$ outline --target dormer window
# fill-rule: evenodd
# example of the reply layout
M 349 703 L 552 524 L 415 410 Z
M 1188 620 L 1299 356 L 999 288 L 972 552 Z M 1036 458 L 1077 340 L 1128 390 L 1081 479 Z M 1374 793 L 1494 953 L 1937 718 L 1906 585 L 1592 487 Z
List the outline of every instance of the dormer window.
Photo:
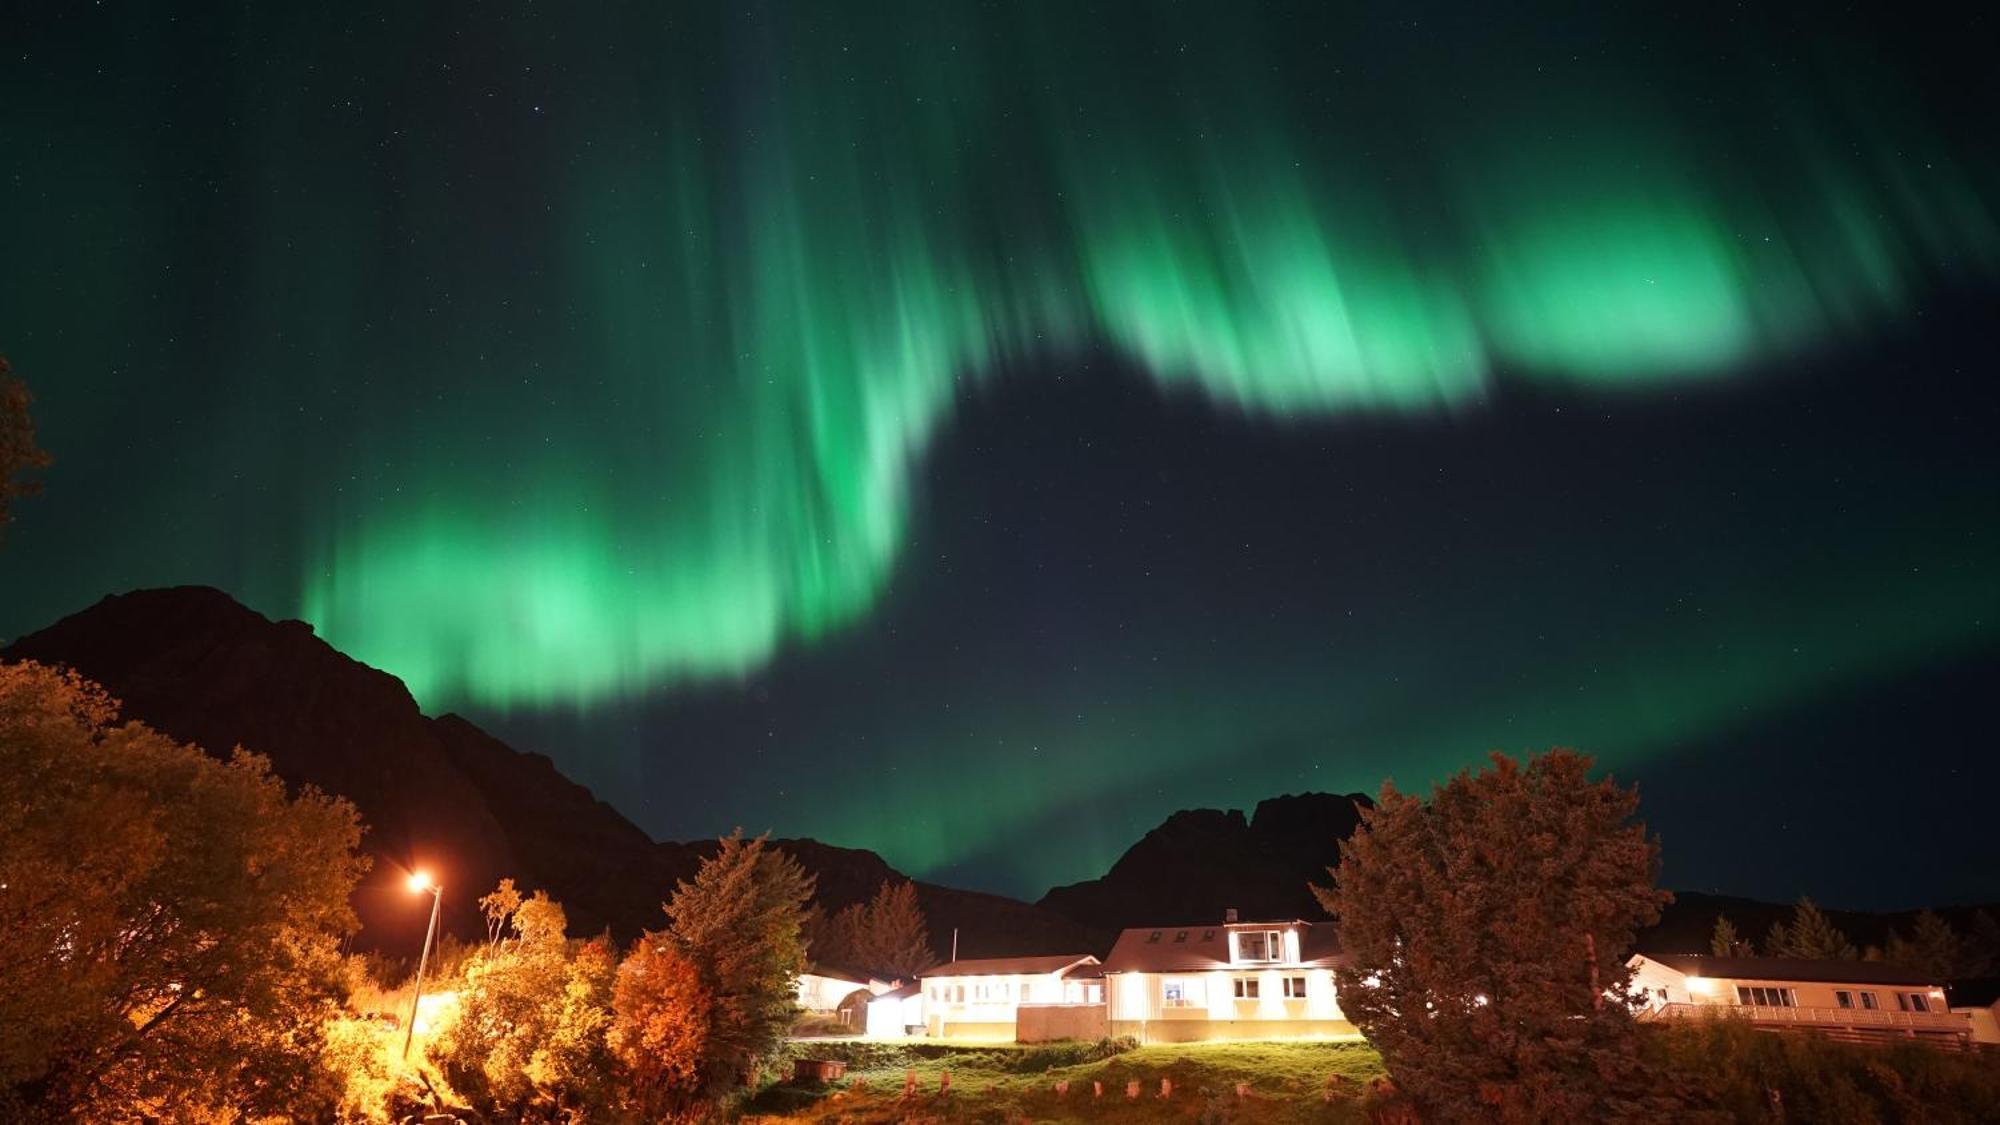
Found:
M 1235 934 L 1237 962 L 1275 962 L 1284 960 L 1284 937 L 1281 930 L 1255 930 L 1251 931 L 1239 931 Z
M 1147 938 L 1147 943 L 1152 944 L 1159 943 L 1162 936 L 1162 931 L 1152 931 Z
M 1174 939 L 1174 943 L 1186 943 L 1188 936 L 1188 931 L 1184 930 L 1176 931 Z

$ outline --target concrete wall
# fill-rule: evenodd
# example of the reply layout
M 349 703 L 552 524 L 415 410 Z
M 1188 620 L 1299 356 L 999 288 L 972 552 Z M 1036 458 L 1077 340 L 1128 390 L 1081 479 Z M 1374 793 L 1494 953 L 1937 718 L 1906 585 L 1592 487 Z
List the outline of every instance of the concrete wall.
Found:
M 1022 1005 L 1016 1011 L 1016 1038 L 1018 1042 L 1033 1043 L 1060 1040 L 1076 1040 L 1095 1041 L 1108 1037 L 1109 1025 L 1106 1006 L 1102 1004 L 1065 1004 L 1061 1005 Z
M 997 1042 L 1006 1042 L 1015 1040 L 1016 1026 L 1014 1022 L 959 1022 L 943 1021 L 934 1015 L 929 1020 L 928 1035 L 946 1039 Z

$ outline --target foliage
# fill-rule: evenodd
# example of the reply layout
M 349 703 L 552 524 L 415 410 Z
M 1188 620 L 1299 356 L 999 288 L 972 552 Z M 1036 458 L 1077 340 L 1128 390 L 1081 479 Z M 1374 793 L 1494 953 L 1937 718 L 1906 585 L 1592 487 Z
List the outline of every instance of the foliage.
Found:
M 495 890 L 477 900 L 486 924 L 489 946 L 497 945 L 508 929 L 508 923 L 523 901 L 513 879 L 509 877 L 501 879 Z
M 30 408 L 32 397 L 24 384 L 12 375 L 12 369 L 5 357 L 0 357 L 0 532 L 10 520 L 10 500 L 33 494 L 38 488 L 36 481 L 21 479 L 21 474 L 47 466 L 50 462 L 48 455 L 37 444 Z
M 1967 961 L 1965 944 L 1958 933 L 1942 917 L 1925 909 L 1915 919 L 1912 937 L 1906 940 L 1891 930 L 1883 956 L 1887 962 L 1921 972 L 1934 981 L 1944 981 L 1960 974 Z
M 263 758 L 239 750 L 225 763 L 135 723 L 116 722 L 117 704 L 102 689 L 73 674 L 30 663 L 0 664 L 0 939 L 0 1116 L 61 1118 L 138 1112 L 167 1120 L 198 1120 L 226 1109 L 252 1114 L 327 1105 L 337 1094 L 322 1065 L 323 1030 L 338 992 L 337 939 L 354 927 L 347 896 L 367 864 L 356 852 L 360 829 L 352 806 L 309 789 L 290 798 Z
M 1667 1021 L 1646 1027 L 1641 1046 L 1650 1062 L 1689 1094 L 1690 1104 L 1681 1120 L 1715 1122 L 1785 1120 L 1837 1125 L 1900 1121 L 1922 1121 L 1940 1124 L 2000 1121 L 2000 1071 L 1988 1058 L 1947 1052 L 1919 1044 L 1867 1045 L 1839 1043 L 1806 1033 L 1773 1034 L 1733 1020 Z
M 908 882 L 884 882 L 869 902 L 853 904 L 810 927 L 808 951 L 816 964 L 866 971 L 886 979 L 913 979 L 918 972 L 934 964 L 926 921 L 919 904 L 914 883 Z
M 562 1112 L 601 1106 L 610 1101 L 611 1058 L 605 1045 L 614 975 L 613 960 L 607 941 L 570 942 L 563 908 L 539 890 L 515 909 L 508 920 L 512 937 L 472 954 L 458 986 L 458 1014 L 429 1050 L 452 1089 L 483 1113 Z
M 1351 966 L 1337 971 L 1342 1009 L 1381 1053 L 1397 1083 L 1428 1111 L 1446 1119 L 1489 1117 L 1505 1120 L 1634 1119 L 1664 1111 L 1638 1057 L 1630 1011 L 1605 997 L 1624 993 L 1630 975 L 1626 963 L 1636 930 L 1655 921 L 1668 896 L 1655 888 L 1659 846 L 1635 820 L 1637 792 L 1588 778 L 1590 758 L 1558 748 L 1521 764 L 1499 753 L 1481 773 L 1459 772 L 1425 802 L 1387 785 L 1357 832 L 1341 845 L 1335 888 L 1313 888 L 1339 922 Z
M 1789 958 L 1855 960 L 1859 956 L 1853 944 L 1809 897 L 1802 897 L 1795 908 L 1794 918 L 1790 924 L 1774 923 L 1766 940 L 1764 951 L 1766 956 Z
M 704 1061 L 708 1055 L 712 998 L 695 964 L 677 950 L 668 935 L 648 932 L 619 966 L 613 1001 L 614 1020 L 609 1031 L 610 1050 L 622 1068 L 627 1109 L 647 1121 L 670 1122 L 697 1118 L 703 1106 Z
M 955 1043 L 951 1041 L 878 1042 L 864 1040 L 793 1045 L 810 1056 L 848 1062 L 847 1082 L 834 1088 L 769 1084 L 744 1109 L 759 1114 L 785 1114 L 791 1121 L 892 1123 L 912 1120 L 1154 1122 L 1356 1122 L 1367 1119 L 1369 1084 L 1383 1075 L 1380 1057 L 1361 1042 L 1277 1042 L 1199 1043 L 1137 1047 L 1128 1039 L 1031 1045 Z M 914 1070 L 919 1094 L 913 1103 L 901 1098 L 903 1082 Z M 1164 1102 L 1156 1097 L 1162 1077 L 1173 1081 L 1175 1097 Z M 1123 1089 L 1135 1080 L 1145 1093 L 1129 1102 Z M 940 1081 L 949 1072 L 952 1094 L 939 1096 Z M 1092 1098 L 1092 1082 L 1103 1084 L 1103 1098 Z M 1066 1096 L 1055 1093 L 1059 1080 L 1070 1084 Z M 1248 1086 L 1248 1097 L 1236 1098 L 1237 1084 Z
M 1711 954 L 1717 957 L 1737 957 L 1750 956 L 1751 946 L 1748 941 L 1740 937 L 1736 929 L 1726 916 L 1718 914 L 1711 938 Z
M 712 1099 L 750 1083 L 760 1063 L 778 1048 L 797 1013 L 796 980 L 805 960 L 801 926 L 814 883 L 794 861 L 769 845 L 767 837 L 745 840 L 740 831 L 721 840 L 717 854 L 703 862 L 693 880 L 681 882 L 664 908 L 670 923 L 667 933 L 678 952 L 694 965 L 713 1001 L 700 1090 Z

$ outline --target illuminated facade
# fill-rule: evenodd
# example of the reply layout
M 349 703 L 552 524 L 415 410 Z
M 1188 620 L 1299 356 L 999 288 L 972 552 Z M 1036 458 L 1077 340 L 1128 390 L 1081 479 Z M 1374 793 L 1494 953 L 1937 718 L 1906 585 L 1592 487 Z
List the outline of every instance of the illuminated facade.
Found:
M 1293 920 L 1277 922 L 1225 922 L 1219 925 L 1136 928 L 1123 931 L 1103 965 L 1107 989 L 1109 1029 L 1113 1035 L 1130 1035 L 1144 1042 L 1181 1042 L 1222 1039 L 1345 1038 L 1359 1034 L 1339 1008 L 1333 974 L 1339 954 L 1333 926 Z
M 1632 989 L 1640 999 L 1637 1013 L 1642 1020 L 1685 1018 L 1736 1018 L 1767 1030 L 1810 1029 L 1833 1038 L 1861 1041 L 1900 1038 L 1961 1043 L 1972 1035 L 1969 1018 L 1948 1008 L 1943 982 L 1910 970 L 1870 961 L 1719 957 L 1663 954 L 1634 956 Z

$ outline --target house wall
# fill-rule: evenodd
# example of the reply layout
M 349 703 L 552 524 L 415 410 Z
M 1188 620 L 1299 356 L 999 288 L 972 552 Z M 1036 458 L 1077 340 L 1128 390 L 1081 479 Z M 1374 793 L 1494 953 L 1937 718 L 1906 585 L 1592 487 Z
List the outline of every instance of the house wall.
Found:
M 1181 1019 L 1177 1020 L 1114 1020 L 1110 1021 L 1110 1034 L 1114 1036 L 1130 1036 L 1144 1043 L 1173 1043 L 1249 1040 L 1292 1039 L 1346 1039 L 1359 1037 L 1359 1029 L 1346 1019 L 1285 1020 L 1252 1019 L 1246 1020 Z
M 1663 965 L 1648 960 L 1641 963 L 1633 978 L 1635 986 L 1646 990 L 1648 1003 L 1656 1005 L 1662 1002 L 1660 991 L 1665 990 L 1665 1003 L 1739 1005 L 1738 987 L 1784 988 L 1792 990 L 1798 1007 L 1836 1009 L 1840 1007 L 1837 990 L 1854 994 L 1853 1004 L 1857 1007 L 1863 1005 L 1859 993 L 1873 993 L 1879 1010 L 1897 1011 L 1896 994 L 1921 993 L 1931 1013 L 1947 1011 L 1942 989 L 1904 984 L 1860 983 L 1855 984 L 1755 979 L 1688 977 Z
M 1058 973 L 925 977 L 921 983 L 924 1000 L 925 1022 L 929 1034 L 940 1037 L 1011 1041 L 1015 1035 L 1016 1007 L 1022 1003 L 1060 1004 L 1065 999 L 1062 979 Z
M 1993 1005 L 1985 1007 L 1953 1008 L 1951 1012 L 1967 1017 L 1971 1030 L 1971 1038 L 1975 1043 L 2000 1045 L 2000 1000 Z
M 1110 1012 L 1113 1022 L 1238 1021 L 1273 1022 L 1346 1021 L 1337 1001 L 1333 972 L 1328 969 L 1252 969 L 1190 973 L 1116 973 L 1106 975 Z M 1305 977 L 1307 995 L 1302 999 L 1285 998 L 1283 981 L 1289 977 Z M 1257 999 L 1237 999 L 1233 982 L 1238 979 L 1256 979 L 1259 993 Z M 1183 1004 L 1175 1007 L 1167 1006 L 1167 985 L 1175 980 L 1182 984 Z
M 1017 1010 L 1015 1028 L 1017 1042 L 1029 1043 L 1069 1040 L 1098 1041 L 1110 1034 L 1106 1005 L 1100 1004 L 1022 1005 Z
M 868 1004 L 866 1033 L 872 1037 L 900 1037 L 908 1034 L 908 1027 L 922 1029 L 925 1021 L 922 996 L 913 996 L 901 998 L 874 1000 Z
M 797 1001 L 801 1008 L 816 1012 L 829 1012 L 837 1008 L 842 1000 L 856 991 L 868 989 L 864 983 L 812 973 L 802 973 L 798 978 Z

